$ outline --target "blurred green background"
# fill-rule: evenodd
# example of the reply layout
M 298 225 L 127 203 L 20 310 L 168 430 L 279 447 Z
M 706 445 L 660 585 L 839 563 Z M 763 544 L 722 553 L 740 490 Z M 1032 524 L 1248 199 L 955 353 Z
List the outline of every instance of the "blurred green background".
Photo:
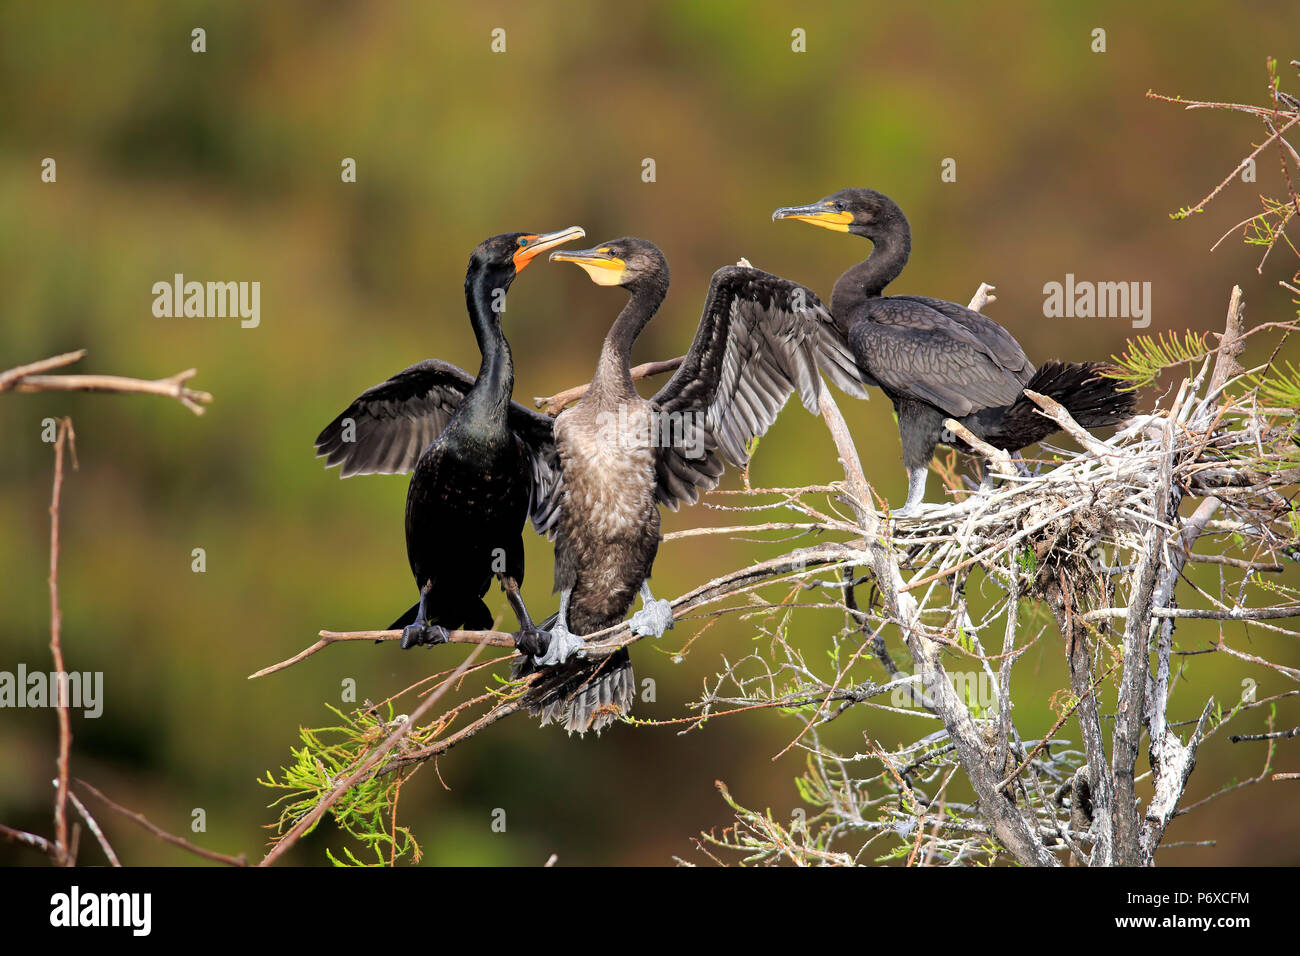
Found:
M 350 676 L 361 698 L 380 699 L 464 653 L 347 644 L 259 682 L 245 676 L 308 645 L 318 629 L 381 628 L 415 599 L 402 537 L 403 477 L 340 480 L 312 456 L 311 438 L 361 390 L 424 356 L 478 367 L 461 288 L 469 250 L 491 233 L 584 225 L 592 242 L 632 234 L 657 241 L 673 266 L 673 292 L 633 354 L 638 362 L 680 354 L 691 339 L 710 272 L 740 256 L 828 293 L 836 276 L 869 250 L 861 240 L 769 221 L 770 210 L 851 185 L 872 185 L 899 200 L 914 226 L 913 261 L 892 289 L 965 301 L 982 280 L 999 288 L 989 313 L 1013 331 L 1032 358 L 1102 359 L 1124 347 L 1127 322 L 1042 318 L 1042 284 L 1065 278 L 1151 281 L 1155 331 L 1220 329 L 1231 284 L 1242 284 L 1253 322 L 1294 314 L 1277 282 L 1295 269 L 1280 250 L 1258 275 L 1256 250 L 1215 238 L 1281 188 L 1275 159 L 1261 160 L 1259 185 L 1234 184 L 1206 214 L 1175 224 L 1167 213 L 1201 199 L 1262 137 L 1243 114 L 1190 113 L 1145 99 L 1147 89 L 1213 100 L 1264 101 L 1266 56 L 1297 57 L 1295 4 L 936 5 L 711 3 L 322 3 L 50 3 L 0 6 L 0 287 L 5 299 L 0 368 L 84 346 L 80 371 L 159 377 L 193 366 L 216 400 L 201 419 L 163 398 L 45 394 L 0 396 L 0 669 L 49 669 L 46 580 L 52 448 L 39 439 L 43 417 L 71 414 L 81 468 L 65 484 L 62 587 L 67 667 L 106 672 L 104 717 L 74 720 L 73 771 L 159 824 L 219 850 L 260 855 L 271 795 L 253 779 L 285 762 L 299 725 L 322 726 Z M 724 779 L 741 802 L 789 817 L 803 759 L 796 750 L 773 762 L 798 725 L 762 713 L 716 720 L 695 734 L 620 726 L 584 741 L 516 716 L 445 756 L 403 790 L 400 821 L 413 827 L 431 864 L 662 863 L 695 853 L 691 835 L 731 820 L 712 783 Z M 621 296 L 594 288 L 580 271 L 538 263 L 516 282 L 506 318 L 521 402 L 587 380 Z M 1217 839 L 1217 847 L 1165 851 L 1162 864 L 1300 863 L 1294 784 L 1266 783 L 1226 797 L 1170 828 L 1169 841 Z M 56 738 L 53 712 L 0 711 L 0 822 L 47 833 Z M 690 630 L 635 647 L 636 671 L 659 686 L 639 717 L 680 717 L 725 653 L 735 657 L 752 638 L 731 619 L 710 630 L 681 665 L 669 661 Z M 261 281 L 261 327 L 247 331 L 230 319 L 155 319 L 151 286 L 179 272 L 192 279 Z M 756 485 L 805 484 L 837 475 L 826 432 L 793 403 L 764 442 L 752 470 Z M 660 550 L 655 591 L 668 597 L 773 550 L 699 538 Z M 842 400 L 875 487 L 897 504 L 905 488 L 889 403 Z M 1048 635 L 1022 661 L 1016 721 L 1027 738 L 1052 726 L 1048 697 L 1066 684 L 1059 645 Z M 1216 655 L 1192 658 L 1184 718 L 1206 691 L 1233 702 L 1249 676 L 1263 695 L 1288 689 L 1277 676 Z M 1259 772 L 1261 745 L 1230 745 L 1223 734 L 1201 750 L 1189 800 Z M 887 743 L 918 733 L 918 721 L 864 709 L 836 726 L 834 740 L 859 750 L 863 731 Z M 100 814 L 127 862 L 189 864 L 193 859 Z M 528 601 L 550 610 L 550 549 L 529 531 Z M 1239 647 L 1297 664 L 1296 647 L 1237 626 L 1227 632 Z M 288 859 L 319 865 L 338 836 L 325 826 Z M 666 531 L 720 519 L 699 508 L 665 516 Z M 1217 629 L 1180 626 L 1182 646 L 1201 646 Z M 0 844 L 3 862 L 41 863 L 39 854 Z M 40 182 L 42 158 L 57 159 L 58 183 Z M 191 28 L 207 29 L 207 53 L 191 53 Z M 356 158 L 358 183 L 340 182 L 342 158 Z M 1282 744 L 1279 769 L 1296 769 L 1296 744 Z M 206 810 L 207 833 L 189 833 L 192 808 Z M 1093 27 L 1107 30 L 1107 53 L 1090 52 Z M 791 53 L 793 28 L 807 30 L 807 54 Z M 507 53 L 490 52 L 494 27 L 506 28 Z M 191 572 L 193 548 L 207 549 L 207 573 Z M 957 160 L 957 182 L 939 181 L 946 157 Z M 641 181 L 643 158 L 656 160 L 657 182 Z M 507 810 L 507 832 L 490 828 L 494 808 Z M 1264 729 L 1257 709 L 1234 732 Z M 102 859 L 83 837 L 83 861 Z

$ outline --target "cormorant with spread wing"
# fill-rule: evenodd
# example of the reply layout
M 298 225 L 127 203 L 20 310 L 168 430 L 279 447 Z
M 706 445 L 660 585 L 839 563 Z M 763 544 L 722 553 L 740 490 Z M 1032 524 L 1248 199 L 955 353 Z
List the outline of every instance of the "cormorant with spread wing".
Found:
M 555 586 L 562 596 L 547 655 L 521 666 L 520 673 L 558 663 L 537 680 L 527 700 L 545 723 L 563 721 L 569 732 L 601 728 L 631 707 L 635 684 L 626 648 L 601 661 L 581 662 L 582 636 L 621 622 L 639 593 L 644 604 L 630 620 L 634 633 L 659 637 L 674 621 L 668 601 L 654 599 L 648 581 L 660 541 L 660 503 L 674 509 L 716 486 L 727 462 L 740 466 L 749 461 L 748 442 L 768 429 L 793 390 L 798 390 L 806 407 L 816 412 L 820 385 L 812 339 L 817 329 L 799 306 L 797 285 L 751 268 L 730 266 L 714 273 L 694 343 L 670 381 L 649 401 L 637 394 L 630 372 L 630 352 L 634 341 L 665 300 L 670 272 L 662 252 L 649 241 L 626 237 L 583 252 L 554 251 L 551 260 L 577 263 L 597 285 L 624 287 L 631 296 L 606 336 L 594 376 L 584 397 L 557 417 L 553 428 L 565 486 L 556 524 Z
M 954 418 L 989 445 L 1014 452 L 1045 438 L 1058 429 L 1022 391 L 1027 388 L 1055 399 L 1084 427 L 1115 425 L 1134 413 L 1134 395 L 1103 376 L 1107 363 L 1049 361 L 1036 370 L 1016 340 L 992 319 L 958 304 L 922 296 L 881 294 L 907 263 L 912 239 L 908 222 L 895 202 L 873 189 L 844 189 L 810 205 L 776 209 L 772 219 L 793 219 L 870 239 L 874 245 L 867 259 L 844 272 L 834 286 L 830 310 L 834 325 L 819 337 L 819 364 L 837 385 L 856 397 L 867 398 L 865 386 L 879 386 L 895 404 L 909 485 L 906 505 L 894 514 L 912 516 L 923 500 L 929 463 L 939 442 L 966 452 L 971 450 L 942 425 L 945 418 Z
M 485 239 L 471 254 L 465 282 L 466 303 L 483 360 L 475 378 L 453 365 L 434 359 L 418 363 L 366 391 L 320 433 L 314 444 L 329 466 L 341 464 L 341 475 L 413 472 L 408 489 L 405 526 L 408 558 L 421 598 L 391 626 L 403 629 L 402 648 L 446 642 L 449 629 L 491 629 L 493 616 L 483 600 L 494 574 L 500 579 L 519 622 L 518 646 L 526 654 L 541 654 L 547 647 L 545 635 L 534 627 L 517 589 L 524 579 L 523 525 L 528 518 L 544 533 L 554 517 L 559 495 L 559 474 L 551 420 L 510 400 L 514 376 L 511 352 L 500 325 L 501 298 L 519 273 L 540 253 L 585 234 L 575 227 L 547 234 L 515 233 Z

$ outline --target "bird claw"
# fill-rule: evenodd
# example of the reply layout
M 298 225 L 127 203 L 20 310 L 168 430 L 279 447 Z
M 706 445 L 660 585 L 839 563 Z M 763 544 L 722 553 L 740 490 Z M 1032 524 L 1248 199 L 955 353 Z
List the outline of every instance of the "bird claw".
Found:
M 515 646 L 526 657 L 534 657 L 546 653 L 550 638 L 548 633 L 534 627 L 521 630 L 513 635 L 515 640 Z
M 573 657 L 581 659 L 586 657 L 585 642 L 581 637 L 573 634 L 564 627 L 556 626 L 546 633 L 549 639 L 546 652 L 540 656 L 533 656 L 533 663 L 539 666 L 553 666 L 561 664 Z
M 673 627 L 674 621 L 670 602 L 664 599 L 659 599 L 647 603 L 644 607 L 633 615 L 630 621 L 630 626 L 633 634 L 644 637 L 649 636 L 657 638 L 663 635 L 664 631 Z
M 404 626 L 401 646 L 403 650 L 419 646 L 432 646 L 448 642 L 449 631 L 440 625 L 427 625 L 418 623 Z

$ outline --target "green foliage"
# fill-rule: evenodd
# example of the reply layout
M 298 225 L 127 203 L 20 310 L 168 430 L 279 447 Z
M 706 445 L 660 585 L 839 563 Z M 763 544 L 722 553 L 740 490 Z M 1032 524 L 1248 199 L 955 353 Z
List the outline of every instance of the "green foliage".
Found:
M 1270 366 L 1266 374 L 1252 377 L 1248 380 L 1270 404 L 1290 409 L 1300 408 L 1300 371 L 1288 361 L 1281 366 L 1275 364 Z
M 281 768 L 278 777 L 269 771 L 258 783 L 269 788 L 286 792 L 269 806 L 282 806 L 273 842 L 283 837 L 302 816 L 309 812 L 381 742 L 391 734 L 395 721 L 391 702 L 387 705 L 388 720 L 382 720 L 370 709 L 358 709 L 349 715 L 329 704 L 325 705 L 343 721 L 341 725 L 319 728 L 300 728 L 301 747 L 291 747 L 292 764 Z M 381 866 L 410 855 L 412 862 L 418 862 L 422 854 L 418 843 L 406 827 L 392 825 L 402 779 L 400 775 L 366 777 L 348 789 L 328 811 L 337 826 L 363 845 L 365 861 L 345 846 L 342 859 L 326 848 L 326 855 L 335 866 Z
M 1126 383 L 1126 390 L 1135 390 L 1153 385 L 1159 375 L 1167 370 L 1199 360 L 1208 354 L 1208 333 L 1197 334 L 1189 331 L 1181 341 L 1175 332 L 1161 333 L 1157 338 L 1141 335 L 1128 341 L 1128 347 L 1121 356 L 1111 356 L 1115 366 L 1112 370 L 1105 372 L 1107 376 Z
M 1279 200 L 1260 195 L 1263 211 L 1246 222 L 1243 231 L 1243 239 L 1246 244 L 1270 248 L 1280 240 L 1284 241 L 1296 255 L 1300 257 L 1300 252 L 1285 232 L 1288 223 L 1295 214 L 1295 208 L 1290 198 Z
M 1260 405 L 1268 407 L 1260 413 L 1268 425 L 1261 440 L 1262 447 L 1247 447 L 1240 450 L 1237 456 L 1260 460 L 1258 465 L 1271 471 L 1283 471 L 1300 468 L 1300 420 L 1296 413 L 1300 408 L 1300 369 L 1288 362 L 1275 362 L 1263 374 L 1248 376 L 1247 383 L 1258 395 Z M 1293 522 L 1293 532 L 1297 530 L 1294 525 L 1294 511 L 1286 517 Z
M 827 846 L 821 833 L 813 835 L 809 822 L 797 816 L 787 827 L 774 817 L 770 808 L 762 813 L 746 808 L 736 801 L 722 782 L 718 781 L 716 785 L 724 801 L 736 814 L 737 820 L 744 824 L 749 832 L 744 834 L 739 827 L 733 829 L 733 837 L 720 840 L 704 834 L 707 841 L 730 850 L 746 852 L 739 862 L 744 865 L 778 861 L 784 856 L 797 857 L 809 862 L 815 862 L 827 855 Z M 796 779 L 801 794 L 808 792 L 815 803 L 821 800 L 804 787 L 811 782 Z

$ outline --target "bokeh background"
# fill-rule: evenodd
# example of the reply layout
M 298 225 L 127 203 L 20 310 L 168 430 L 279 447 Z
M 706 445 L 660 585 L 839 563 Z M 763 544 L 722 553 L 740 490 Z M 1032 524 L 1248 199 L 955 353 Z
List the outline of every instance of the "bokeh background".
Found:
M 1034 357 L 1107 358 L 1131 332 L 1124 320 L 1043 319 L 1043 283 L 1065 278 L 1151 281 L 1154 331 L 1220 329 L 1230 286 L 1242 284 L 1253 322 L 1294 314 L 1277 282 L 1295 269 L 1280 253 L 1257 274 L 1257 251 L 1217 237 L 1281 188 L 1275 160 L 1261 161 L 1259 185 L 1234 184 L 1208 212 L 1180 224 L 1167 214 L 1202 198 L 1260 139 L 1260 128 L 1243 114 L 1189 113 L 1144 98 L 1148 89 L 1216 100 L 1263 101 L 1266 56 L 1300 57 L 1292 4 L 775 4 L 771 3 L 65 3 L 0 5 L 0 367 L 84 346 L 83 371 L 159 377 L 193 366 L 216 400 L 201 419 L 163 398 L 45 394 L 0 396 L 0 669 L 48 669 L 47 542 L 52 449 L 39 438 L 43 417 L 72 415 L 80 465 L 64 486 L 62 588 L 67 666 L 106 673 L 104 717 L 74 720 L 73 771 L 156 822 L 218 850 L 260 855 L 271 796 L 254 778 L 285 763 L 299 725 L 326 725 L 345 677 L 377 700 L 464 653 L 347 644 L 260 682 L 245 675 L 310 643 L 318 629 L 382 627 L 414 599 L 402 538 L 403 477 L 339 480 L 312 456 L 311 438 L 361 390 L 424 356 L 478 365 L 461 289 L 468 250 L 493 233 L 583 224 L 593 242 L 632 233 L 659 242 L 673 267 L 673 293 L 634 351 L 637 361 L 678 355 L 690 341 L 710 272 L 740 256 L 828 293 L 837 274 L 868 251 L 860 240 L 768 220 L 772 208 L 867 184 L 897 198 L 914 226 L 914 259 L 893 289 L 965 301 L 982 280 L 999 287 L 991 309 Z M 517 716 L 446 756 L 404 788 L 401 809 L 433 864 L 657 864 L 698 856 L 690 837 L 731 819 L 712 782 L 723 779 L 741 802 L 789 817 L 802 756 L 774 758 L 798 728 L 790 719 L 761 714 L 717 720 L 695 733 L 623 726 L 583 741 Z M 521 401 L 587 380 L 620 296 L 592 287 L 579 270 L 537 263 L 515 285 L 506 319 Z M 1300 863 L 1294 784 L 1271 783 L 1237 792 L 1170 828 L 1169 841 L 1217 839 L 1216 847 L 1165 851 L 1162 864 Z M 0 711 L 0 821 L 47 833 L 56 738 L 53 711 Z M 638 674 L 659 685 L 640 717 L 680 717 L 720 660 L 753 639 L 742 623 L 724 620 L 678 665 L 669 658 L 690 632 L 635 647 Z M 179 272 L 192 279 L 261 281 L 261 327 L 245 331 L 232 319 L 155 319 L 151 286 Z M 763 443 L 752 474 L 757 485 L 801 484 L 835 477 L 835 459 L 823 428 L 792 404 Z M 659 595 L 673 595 L 766 553 L 739 542 L 699 539 L 663 547 L 654 575 Z M 896 503 L 905 489 L 895 428 L 885 401 L 843 402 L 874 485 Z M 1044 638 L 1021 664 L 1017 719 L 1026 737 L 1051 727 L 1050 694 L 1067 685 L 1057 644 Z M 1257 773 L 1264 753 L 1217 737 L 1201 752 L 1189 799 Z M 1287 689 L 1275 675 L 1213 655 L 1191 659 L 1190 684 L 1232 702 L 1249 676 L 1264 694 Z M 866 709 L 836 730 L 843 745 L 916 733 L 914 721 Z M 129 863 L 194 863 L 120 820 L 105 823 Z M 528 602 L 550 609 L 550 549 L 529 532 Z M 1239 646 L 1297 664 L 1296 647 L 1236 627 Z M 293 852 L 292 862 L 320 865 L 339 838 L 327 825 Z M 666 516 L 666 530 L 719 519 L 699 508 Z M 41 864 L 39 854 L 0 844 L 0 861 Z M 1218 633 L 1187 622 L 1177 635 L 1197 647 Z M 57 159 L 57 184 L 39 181 L 42 158 Z M 358 183 L 340 182 L 342 158 L 356 158 Z M 190 52 L 192 28 L 207 29 L 207 53 Z M 206 810 L 207 833 L 188 832 L 193 808 Z M 1295 744 L 1282 744 L 1280 769 L 1297 769 Z M 207 573 L 191 572 L 193 548 L 207 549 Z M 790 51 L 794 27 L 807 30 L 807 53 Z M 1092 28 L 1107 30 L 1107 52 L 1091 52 Z M 940 182 L 940 162 L 956 159 L 957 182 Z M 495 27 L 506 28 L 507 53 L 490 52 Z M 641 181 L 643 158 L 656 160 L 657 182 Z M 494 808 L 507 810 L 507 832 L 490 828 Z M 1237 730 L 1264 729 L 1256 710 Z

